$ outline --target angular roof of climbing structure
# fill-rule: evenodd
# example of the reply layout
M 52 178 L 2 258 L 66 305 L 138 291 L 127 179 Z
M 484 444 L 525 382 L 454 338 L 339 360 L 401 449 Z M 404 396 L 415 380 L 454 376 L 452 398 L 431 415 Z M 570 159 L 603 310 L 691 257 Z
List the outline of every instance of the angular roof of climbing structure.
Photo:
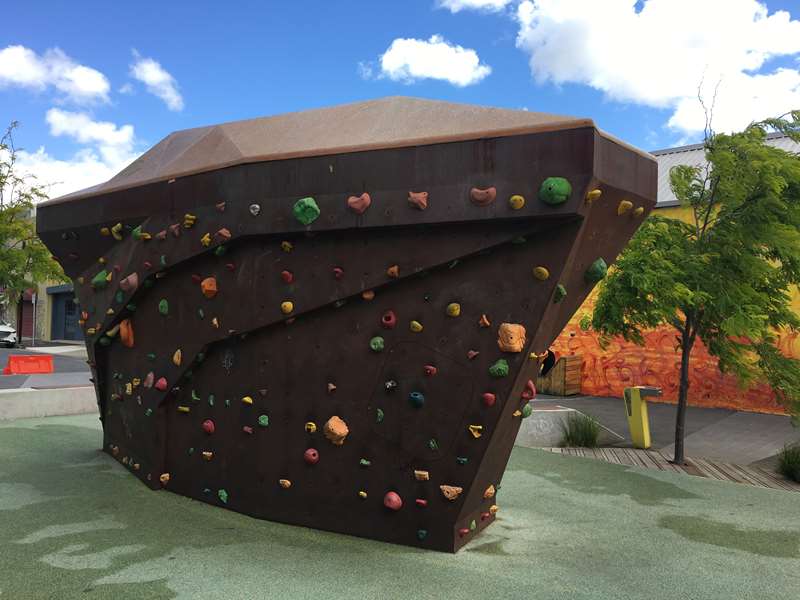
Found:
M 107 182 L 56 199 L 50 202 L 63 202 L 246 163 L 370 150 L 392 148 L 594 126 L 592 120 L 542 113 L 494 108 L 407 97 L 387 97 L 380 99 L 183 130 L 170 134 Z

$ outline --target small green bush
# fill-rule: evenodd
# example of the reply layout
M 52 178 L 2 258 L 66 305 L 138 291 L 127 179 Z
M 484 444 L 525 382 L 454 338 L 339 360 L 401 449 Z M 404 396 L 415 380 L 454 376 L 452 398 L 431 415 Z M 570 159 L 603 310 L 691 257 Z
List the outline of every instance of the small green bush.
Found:
M 779 454 L 778 470 L 784 476 L 796 482 L 800 482 L 800 445 L 792 446 L 787 445 Z
M 598 446 L 598 440 L 601 429 L 600 423 L 591 417 L 579 412 L 574 412 L 569 414 L 565 422 L 562 422 L 562 427 L 563 437 L 561 443 L 561 447 L 583 447 L 594 448 Z

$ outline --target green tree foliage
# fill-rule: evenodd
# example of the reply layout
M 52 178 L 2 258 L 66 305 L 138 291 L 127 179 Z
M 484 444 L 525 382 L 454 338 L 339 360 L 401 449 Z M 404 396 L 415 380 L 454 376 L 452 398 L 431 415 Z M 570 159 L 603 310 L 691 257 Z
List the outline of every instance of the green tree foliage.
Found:
M 50 253 L 36 235 L 34 204 L 48 197 L 43 188 L 37 185 L 33 177 L 20 173 L 17 164 L 18 152 L 14 145 L 13 133 L 18 123 L 12 122 L 0 140 L 0 282 L 6 302 L 20 300 L 24 290 L 33 287 L 36 282 L 65 279 L 62 269 L 51 257 Z
M 775 344 L 780 331 L 800 329 L 800 319 L 790 306 L 791 296 L 800 280 L 800 157 L 765 143 L 767 132 L 775 129 L 800 142 L 800 111 L 794 111 L 780 118 L 755 123 L 736 134 L 705 134 L 705 167 L 675 166 L 670 173 L 672 190 L 683 206 L 690 208 L 693 218 L 690 223 L 654 215 L 645 221 L 600 287 L 591 326 L 604 337 L 616 335 L 642 345 L 642 331 L 668 323 L 677 330 L 677 346 L 681 351 L 681 368 L 676 427 L 675 462 L 684 463 L 683 436 L 688 389 L 689 358 L 696 339 L 700 338 L 711 354 L 717 358 L 721 372 L 734 374 L 743 386 L 766 380 L 792 415 L 800 415 L 800 361 L 782 355 Z

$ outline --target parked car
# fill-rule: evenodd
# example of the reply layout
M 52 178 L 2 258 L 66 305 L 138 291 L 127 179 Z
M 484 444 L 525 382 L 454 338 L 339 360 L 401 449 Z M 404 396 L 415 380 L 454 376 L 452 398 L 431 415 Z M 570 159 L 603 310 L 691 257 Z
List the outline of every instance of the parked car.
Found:
M 16 329 L 12 326 L 6 323 L 0 323 L 0 344 L 10 348 L 17 345 L 17 334 Z

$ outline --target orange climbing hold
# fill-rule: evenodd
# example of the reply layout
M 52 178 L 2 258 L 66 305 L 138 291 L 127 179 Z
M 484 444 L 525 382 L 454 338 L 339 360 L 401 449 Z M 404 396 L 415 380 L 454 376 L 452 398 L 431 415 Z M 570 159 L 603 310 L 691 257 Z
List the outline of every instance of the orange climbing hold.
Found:
M 212 277 L 208 277 L 203 279 L 200 284 L 202 293 L 206 298 L 210 299 L 216 296 L 218 291 L 216 278 Z
M 502 323 L 499 328 L 498 333 L 498 345 L 501 351 L 517 353 L 522 351 L 526 342 L 526 331 L 524 326 L 520 324 Z
M 130 319 L 125 319 L 120 322 L 120 328 L 119 332 L 122 345 L 128 348 L 134 348 L 134 334 L 132 322 Z

